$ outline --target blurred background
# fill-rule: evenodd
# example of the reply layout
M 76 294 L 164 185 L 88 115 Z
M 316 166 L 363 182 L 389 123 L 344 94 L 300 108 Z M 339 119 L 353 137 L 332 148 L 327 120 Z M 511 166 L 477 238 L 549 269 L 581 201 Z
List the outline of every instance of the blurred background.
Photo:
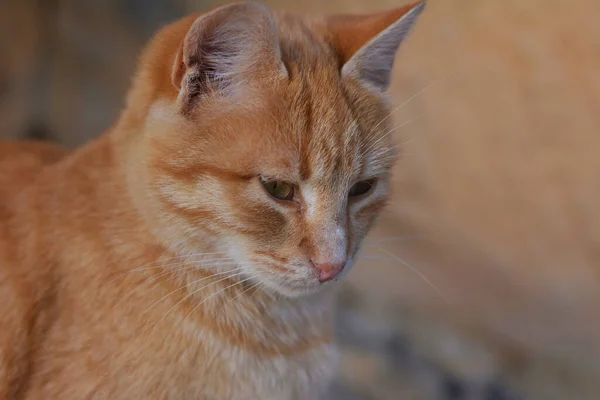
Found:
M 404 144 L 402 158 L 397 167 L 393 200 L 365 247 L 362 261 L 353 270 L 341 296 L 337 324 L 343 355 L 342 371 L 328 398 L 344 400 L 583 400 L 600 398 L 600 113 L 600 4 L 599 0 L 432 0 L 398 57 L 391 93 L 398 110 L 394 115 L 397 139 Z M 217 0 L 0 0 L 0 137 L 47 139 L 73 148 L 97 136 L 113 122 L 120 110 L 140 48 L 158 27 L 188 13 L 216 6 Z M 401 0 L 270 0 L 272 7 L 312 13 L 337 12 L 372 12 L 403 4 Z

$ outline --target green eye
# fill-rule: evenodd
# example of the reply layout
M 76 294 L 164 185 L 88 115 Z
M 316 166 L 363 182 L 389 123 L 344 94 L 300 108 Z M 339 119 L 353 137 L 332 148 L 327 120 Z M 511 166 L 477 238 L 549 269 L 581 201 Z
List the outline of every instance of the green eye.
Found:
M 356 197 L 360 196 L 365 195 L 371 191 L 374 187 L 376 183 L 376 179 L 370 179 L 368 180 L 360 181 L 354 184 L 351 188 L 349 192 L 349 197 Z
M 267 192 L 273 197 L 280 200 L 292 200 L 294 196 L 294 186 L 288 183 L 279 181 L 268 181 L 262 180 L 262 183 Z

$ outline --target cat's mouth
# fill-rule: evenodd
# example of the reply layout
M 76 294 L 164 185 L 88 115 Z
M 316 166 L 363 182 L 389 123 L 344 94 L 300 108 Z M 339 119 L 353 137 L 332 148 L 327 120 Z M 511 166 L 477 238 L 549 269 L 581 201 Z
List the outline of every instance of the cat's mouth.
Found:
M 253 265 L 252 270 L 256 280 L 261 282 L 264 288 L 270 291 L 286 297 L 296 298 L 313 294 L 323 290 L 329 290 L 348 274 L 354 263 L 354 259 L 349 259 L 331 279 L 322 279 L 323 273 L 308 263 L 301 266 L 278 266 L 276 267 L 264 265 Z

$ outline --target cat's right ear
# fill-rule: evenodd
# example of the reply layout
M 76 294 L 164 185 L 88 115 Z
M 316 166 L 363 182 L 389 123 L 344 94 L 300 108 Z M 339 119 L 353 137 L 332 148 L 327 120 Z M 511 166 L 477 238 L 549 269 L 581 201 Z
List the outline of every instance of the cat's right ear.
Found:
M 281 57 L 277 25 L 272 12 L 263 4 L 252 2 L 242 2 L 221 7 L 196 19 L 188 31 L 175 60 L 172 72 L 172 81 L 179 92 L 179 100 L 184 107 L 194 105 L 205 96 L 213 95 L 222 96 L 233 96 L 250 83 L 258 79 L 286 79 L 287 72 Z
M 397 51 L 404 40 L 408 35 L 425 6 L 425 0 L 419 0 L 418 2 L 391 10 L 368 15 L 343 15 L 333 16 L 328 19 L 328 25 L 334 44 L 338 51 L 341 63 L 341 76 L 345 79 L 354 79 L 369 87 L 382 92 L 386 91 L 390 85 L 392 69 Z

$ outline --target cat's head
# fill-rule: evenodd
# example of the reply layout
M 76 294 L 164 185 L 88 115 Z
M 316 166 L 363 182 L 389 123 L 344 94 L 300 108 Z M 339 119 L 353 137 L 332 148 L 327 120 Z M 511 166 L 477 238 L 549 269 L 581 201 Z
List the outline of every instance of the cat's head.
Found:
M 287 297 L 314 292 L 351 268 L 361 242 L 388 198 L 390 171 L 397 156 L 390 133 L 389 109 L 385 96 L 396 51 L 424 7 L 423 3 L 373 15 L 357 16 L 302 17 L 286 14 L 275 14 L 262 4 L 247 2 L 222 7 L 201 16 L 192 16 L 160 31 L 143 57 L 140 73 L 128 102 L 144 126 L 144 139 L 137 143 L 144 165 L 140 188 L 144 193 L 146 215 L 166 245 L 186 255 L 209 249 L 227 254 L 234 264 L 241 267 L 244 275 Z

